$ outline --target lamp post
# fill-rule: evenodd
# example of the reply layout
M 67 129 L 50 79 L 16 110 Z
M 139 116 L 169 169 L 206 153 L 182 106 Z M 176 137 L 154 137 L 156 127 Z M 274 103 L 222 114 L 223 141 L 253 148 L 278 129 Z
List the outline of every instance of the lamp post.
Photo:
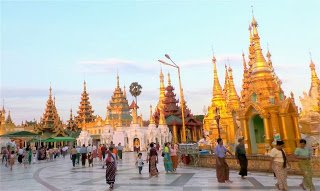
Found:
M 218 130 L 218 134 L 219 138 L 221 138 L 220 131 L 220 123 L 219 125 L 220 119 L 220 112 L 218 107 L 216 107 L 216 113 L 215 118 L 217 125 Z
M 182 119 L 182 138 L 181 142 L 184 143 L 186 142 L 186 130 L 185 123 L 184 106 L 184 100 L 183 91 L 181 83 L 180 71 L 180 67 L 172 60 L 168 54 L 165 54 L 165 57 L 170 60 L 173 64 L 168 63 L 162 60 L 157 60 L 161 63 L 175 68 L 178 69 L 179 84 L 180 96 L 180 100 Z

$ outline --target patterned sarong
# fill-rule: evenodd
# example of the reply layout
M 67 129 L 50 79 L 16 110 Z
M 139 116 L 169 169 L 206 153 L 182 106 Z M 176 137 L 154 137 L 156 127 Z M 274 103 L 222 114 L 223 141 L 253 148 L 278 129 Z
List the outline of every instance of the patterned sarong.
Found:
M 228 165 L 225 160 L 225 158 L 219 158 L 219 156 L 216 160 L 216 174 L 218 181 L 218 182 L 223 183 L 228 180 L 229 180 L 229 169 Z M 219 160 L 220 164 L 218 162 Z
M 106 165 L 106 183 L 109 184 L 114 184 L 115 180 L 116 172 L 116 167 L 115 162 L 107 162 Z
M 288 190 L 287 179 L 287 169 L 283 167 L 283 162 L 275 162 L 275 160 L 272 164 L 272 168 L 276 176 L 277 180 L 276 186 L 279 187 L 280 190 Z

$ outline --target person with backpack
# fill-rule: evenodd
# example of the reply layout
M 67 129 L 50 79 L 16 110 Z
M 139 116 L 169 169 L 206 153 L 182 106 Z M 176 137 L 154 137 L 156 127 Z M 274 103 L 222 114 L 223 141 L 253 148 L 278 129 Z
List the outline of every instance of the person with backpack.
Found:
M 106 183 L 110 185 L 109 189 L 113 189 L 115 181 L 116 173 L 116 156 L 113 152 L 113 147 L 110 147 L 108 151 L 106 153 L 105 166 L 106 164 Z

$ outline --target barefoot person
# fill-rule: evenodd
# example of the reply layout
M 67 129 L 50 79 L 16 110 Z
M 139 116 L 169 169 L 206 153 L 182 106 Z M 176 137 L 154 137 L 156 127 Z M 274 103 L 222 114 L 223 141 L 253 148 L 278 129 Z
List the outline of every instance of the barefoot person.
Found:
M 276 144 L 276 147 L 271 150 L 269 154 L 270 156 L 271 157 L 272 157 L 270 165 L 271 165 L 274 172 L 276 176 L 277 181 L 276 186 L 279 190 L 286 191 L 288 190 L 287 179 L 287 166 L 288 164 L 286 155 L 283 149 L 284 142 L 280 140 L 278 140 Z
M 158 156 L 157 151 L 154 147 L 154 145 L 152 142 L 150 145 L 150 150 L 148 160 L 149 158 L 149 171 L 150 177 L 157 176 L 158 176 L 158 168 L 157 170 Z
M 177 157 L 178 146 L 177 144 L 173 144 L 171 145 L 170 154 L 173 166 L 173 171 L 176 171 L 178 164 L 178 155 Z
M 247 176 L 247 171 L 248 161 L 246 157 L 246 153 L 244 143 L 244 139 L 243 137 L 238 139 L 239 144 L 236 147 L 235 155 L 241 168 L 240 169 L 239 175 L 241 175 L 241 178 L 244 179 L 244 176 Z
M 295 153 L 294 153 L 297 159 L 298 157 L 299 161 L 299 167 L 303 173 L 303 181 L 300 185 L 300 188 L 301 186 L 303 190 L 309 189 L 307 190 L 315 191 L 315 187 L 312 181 L 312 175 L 311 158 L 311 153 L 309 149 L 307 148 L 306 147 L 306 143 L 307 143 L 305 139 L 301 139 L 299 148 L 296 148 Z
M 114 189 L 113 188 L 115 182 L 116 172 L 116 156 L 113 152 L 113 147 L 109 147 L 109 149 L 106 153 L 106 158 L 105 162 L 106 166 L 106 183 L 110 185 L 110 189 Z
M 220 138 L 218 138 L 217 141 L 218 144 L 215 149 L 216 163 L 216 172 L 217 178 L 219 183 L 231 183 L 233 182 L 229 180 L 229 167 L 225 159 L 227 151 L 230 155 L 234 155 L 223 145 L 223 140 Z

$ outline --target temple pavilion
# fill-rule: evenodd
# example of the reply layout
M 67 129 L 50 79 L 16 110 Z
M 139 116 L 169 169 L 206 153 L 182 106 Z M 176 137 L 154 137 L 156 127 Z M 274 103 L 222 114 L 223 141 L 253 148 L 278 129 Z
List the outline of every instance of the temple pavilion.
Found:
M 174 88 L 171 83 L 170 74 L 168 74 L 168 84 L 166 88 L 164 86 L 164 77 L 161 69 L 160 74 L 160 92 L 159 99 L 154 115 L 154 119 L 157 126 L 162 125 L 167 125 L 172 133 L 172 137 L 173 141 L 177 143 L 181 143 L 183 139 L 182 138 L 182 117 L 181 106 L 178 105 L 179 101 L 176 99 L 176 95 L 174 92 Z M 186 130 L 186 138 L 187 142 L 191 141 L 195 142 L 202 138 L 202 122 L 194 118 L 190 110 L 187 106 L 185 101 L 183 101 L 184 105 L 184 114 Z
M 286 97 L 281 87 L 281 82 L 274 71 L 269 50 L 266 55 L 267 61 L 263 54 L 261 48 L 257 22 L 253 16 L 249 29 L 249 59 L 248 64 L 243 53 L 243 66 L 244 68 L 241 94 L 239 98 L 234 88 L 232 76 L 232 69 L 226 70 L 226 80 L 223 90 L 220 85 L 216 68 L 216 60 L 214 56 L 212 60 L 214 67 L 214 79 L 212 103 L 204 120 L 204 127 L 212 140 L 218 138 L 217 132 L 219 126 L 220 136 L 224 139 L 228 146 L 233 146 L 239 136 L 244 136 L 246 146 L 248 154 L 265 154 L 270 148 L 275 139 L 282 139 L 285 143 L 285 149 L 288 154 L 291 154 L 297 146 L 300 137 L 300 130 L 298 126 L 298 112 L 294 100 L 293 93 L 290 97 Z M 216 122 L 216 117 L 220 118 L 218 126 Z

